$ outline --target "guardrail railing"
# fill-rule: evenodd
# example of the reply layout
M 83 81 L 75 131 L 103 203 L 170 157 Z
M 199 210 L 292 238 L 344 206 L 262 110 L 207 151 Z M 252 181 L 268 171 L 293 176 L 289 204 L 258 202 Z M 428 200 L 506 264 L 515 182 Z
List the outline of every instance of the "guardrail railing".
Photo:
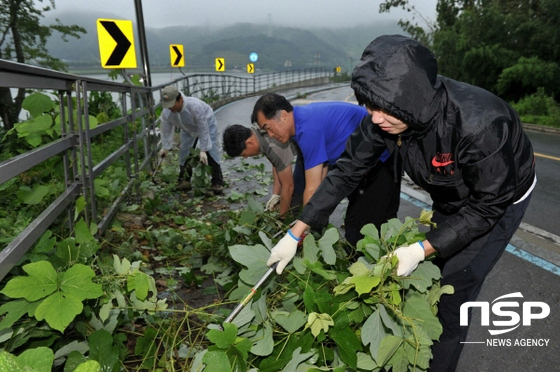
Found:
M 73 228 L 73 212 L 76 200 L 83 195 L 86 201 L 83 215 L 87 222 L 96 224 L 99 236 L 107 229 L 120 204 L 138 195 L 139 183 L 139 173 L 152 167 L 159 141 L 156 129 L 159 118 L 155 116 L 160 104 L 153 104 L 164 85 L 175 84 L 187 94 L 207 101 L 215 108 L 234 100 L 268 91 L 300 86 L 320 85 L 329 82 L 330 74 L 324 67 L 244 77 L 216 74 L 198 74 L 185 76 L 160 86 L 146 87 L 107 81 L 35 67 L 8 61 L 0 60 L 0 88 L 50 91 L 50 96 L 57 101 L 60 127 L 60 136 L 47 144 L 0 162 L 0 191 L 5 183 L 11 182 L 54 158 L 61 161 L 64 171 L 63 188 L 53 192 L 53 199 L 47 207 L 35 216 L 28 226 L 4 246 L 0 245 L 0 281 L 4 278 L 23 256 L 53 224 L 62 217 L 67 232 L 71 236 Z M 93 127 L 90 122 L 88 99 L 93 92 L 109 92 L 119 100 L 121 116 L 106 123 Z M 104 203 L 103 208 L 99 208 L 100 201 L 96 195 L 96 181 L 117 163 L 125 169 L 127 182 L 120 188 L 120 192 Z M 118 128 L 119 145 L 102 158 L 97 160 L 92 151 L 92 143 L 107 135 L 112 135 Z M 0 194 L 0 207 L 3 199 L 16 197 L 3 190 Z

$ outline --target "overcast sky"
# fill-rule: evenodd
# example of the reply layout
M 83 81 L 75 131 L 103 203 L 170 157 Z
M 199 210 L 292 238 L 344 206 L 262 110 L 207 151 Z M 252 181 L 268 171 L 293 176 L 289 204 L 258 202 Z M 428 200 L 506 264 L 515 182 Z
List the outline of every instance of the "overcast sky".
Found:
M 373 22 L 380 17 L 402 18 L 411 19 L 411 15 L 396 9 L 382 15 L 378 13 L 380 0 L 142 0 L 145 27 L 158 28 L 177 25 L 198 26 L 202 25 L 225 26 L 241 22 L 258 23 L 272 23 L 286 26 L 303 28 L 315 26 L 338 28 Z M 100 18 L 136 20 L 135 0 L 55 0 L 56 9 L 48 14 L 52 16 L 74 10 L 103 12 Z M 435 22 L 435 8 L 437 0 L 409 0 L 409 4 L 414 4 L 423 17 Z M 61 21 L 65 23 L 72 22 L 65 16 Z M 44 0 L 43 5 L 49 2 Z

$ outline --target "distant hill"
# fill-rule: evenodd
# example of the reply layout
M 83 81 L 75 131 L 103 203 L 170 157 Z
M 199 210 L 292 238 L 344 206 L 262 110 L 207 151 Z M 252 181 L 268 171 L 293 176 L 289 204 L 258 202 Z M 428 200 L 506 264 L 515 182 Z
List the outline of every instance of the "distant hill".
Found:
M 316 28 L 312 29 L 289 28 L 280 26 L 243 23 L 221 28 L 177 26 L 157 29 L 147 28 L 146 35 L 149 62 L 151 70 L 167 71 L 171 70 L 169 44 L 183 44 L 186 64 L 182 71 L 213 71 L 215 58 L 226 58 L 226 71 L 236 69 L 245 70 L 249 54 L 254 51 L 260 56 L 255 66 L 261 70 L 281 70 L 286 69 L 285 65 L 291 65 L 291 69 L 318 66 L 333 68 L 340 65 L 345 72 L 354 66 L 366 45 L 376 37 L 382 34 L 402 33 L 396 21 L 378 21 L 370 25 L 363 25 L 341 29 Z M 67 16 L 58 16 L 59 19 L 72 19 L 71 23 L 84 27 L 88 32 L 79 39 L 70 38 L 66 43 L 57 34 L 50 38 L 47 45 L 50 54 L 65 61 L 69 66 L 70 72 L 79 72 L 91 70 L 102 70 L 100 61 L 96 22 L 99 17 L 94 14 L 76 11 Z M 134 35 L 139 71 L 141 64 L 138 35 Z M 52 21 L 47 12 L 44 23 L 49 25 Z

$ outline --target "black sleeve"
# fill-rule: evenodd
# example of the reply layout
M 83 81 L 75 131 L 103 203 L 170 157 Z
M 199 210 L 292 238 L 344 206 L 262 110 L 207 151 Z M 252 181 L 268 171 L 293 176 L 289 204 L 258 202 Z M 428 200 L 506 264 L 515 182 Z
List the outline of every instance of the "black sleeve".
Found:
M 382 134 L 377 125 L 372 124 L 371 116 L 367 115 L 358 127 L 347 140 L 345 150 L 320 185 L 304 208 L 298 219 L 311 226 L 324 226 L 328 223 L 328 219 L 338 204 L 353 191 L 368 171 L 375 167 L 381 155 L 387 148 Z

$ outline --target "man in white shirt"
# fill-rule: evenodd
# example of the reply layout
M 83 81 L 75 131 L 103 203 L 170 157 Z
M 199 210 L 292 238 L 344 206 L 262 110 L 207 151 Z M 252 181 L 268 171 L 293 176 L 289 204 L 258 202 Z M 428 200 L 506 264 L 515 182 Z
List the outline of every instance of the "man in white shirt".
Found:
M 161 115 L 162 148 L 159 155 L 165 157 L 172 143 L 175 127 L 180 128 L 180 146 L 179 161 L 180 169 L 177 189 L 190 190 L 190 179 L 193 171 L 186 161 L 197 138 L 200 151 L 199 157 L 201 162 L 212 167 L 212 191 L 216 194 L 223 194 L 223 177 L 220 165 L 221 157 L 216 121 L 213 110 L 209 105 L 197 98 L 187 96 L 182 93 L 174 86 L 167 86 L 162 89 L 161 96 L 161 104 L 163 109 Z

